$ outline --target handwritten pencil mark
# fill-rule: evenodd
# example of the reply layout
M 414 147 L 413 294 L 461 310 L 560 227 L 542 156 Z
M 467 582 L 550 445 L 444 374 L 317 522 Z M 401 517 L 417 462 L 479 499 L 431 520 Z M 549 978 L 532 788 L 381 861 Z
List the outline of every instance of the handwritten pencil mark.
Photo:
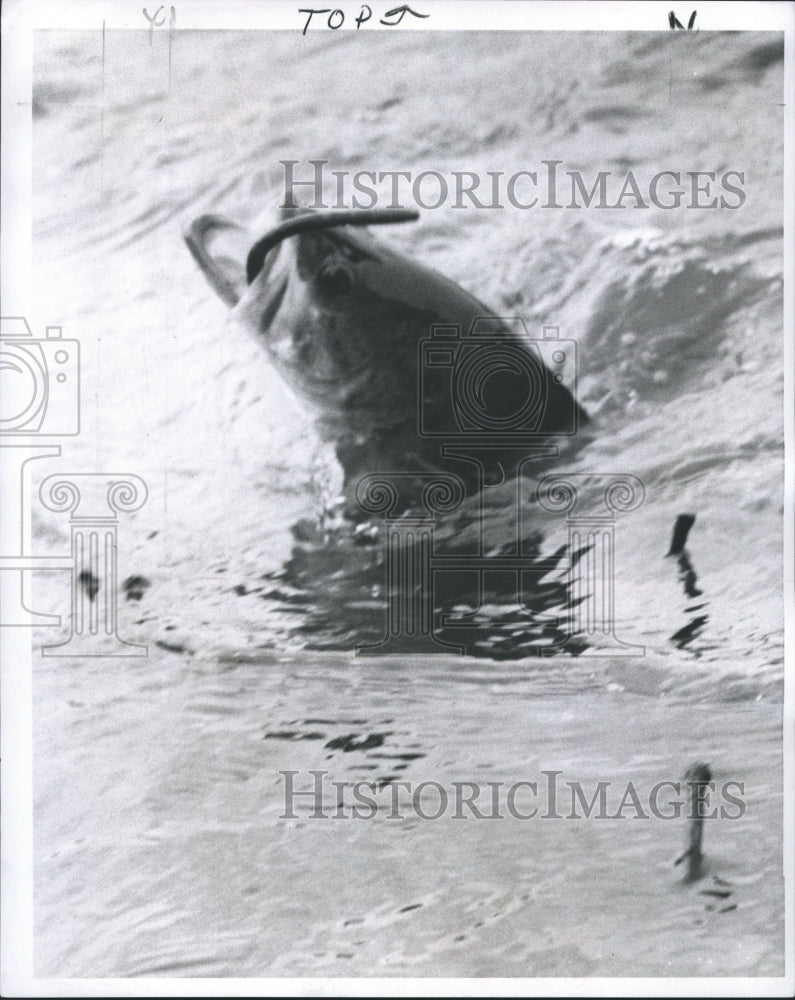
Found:
M 387 12 L 380 21 L 381 25 L 395 26 L 399 25 L 407 13 L 419 18 L 428 18 L 430 14 L 421 14 L 411 9 L 408 5 L 404 4 Z M 395 17 L 398 19 L 391 21 L 386 19 Z
M 668 17 L 670 30 L 685 30 L 683 25 L 678 19 L 673 11 L 670 11 Z M 694 26 L 697 14 L 697 11 L 694 10 L 691 15 L 687 25 L 687 30 L 692 30 Z
M 143 14 L 149 23 L 149 46 L 152 47 L 153 41 L 153 35 L 154 27 L 161 27 L 165 22 L 165 14 L 163 13 L 161 21 L 157 19 L 163 9 L 162 4 L 152 16 L 149 15 L 146 8 L 141 9 Z
M 297 13 L 303 13 L 308 15 L 301 34 L 306 35 L 315 14 L 328 16 L 325 26 L 334 31 L 342 27 L 346 19 L 345 11 L 338 8 L 299 8 Z M 423 19 L 429 18 L 430 14 L 425 14 L 415 11 L 407 3 L 386 11 L 379 24 L 390 27 L 395 27 L 401 24 L 406 14 Z M 372 8 L 367 4 L 362 4 L 359 13 L 355 18 L 356 30 L 360 29 L 362 25 L 372 19 Z

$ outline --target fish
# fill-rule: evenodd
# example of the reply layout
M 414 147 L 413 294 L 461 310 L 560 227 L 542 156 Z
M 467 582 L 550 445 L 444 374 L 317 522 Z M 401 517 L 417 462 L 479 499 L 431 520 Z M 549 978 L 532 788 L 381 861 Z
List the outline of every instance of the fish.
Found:
M 273 224 L 260 235 L 220 215 L 205 215 L 189 222 L 183 234 L 188 248 L 213 290 L 230 309 L 234 319 L 256 339 L 293 395 L 311 412 L 320 438 L 333 444 L 347 484 L 377 472 L 433 472 L 444 468 L 440 446 L 469 442 L 492 449 L 492 458 L 510 460 L 506 444 L 576 433 L 590 421 L 565 379 L 574 369 L 563 342 L 533 340 L 521 318 L 499 316 L 453 280 L 376 239 L 369 227 L 417 221 L 418 212 L 403 210 L 313 210 L 282 207 Z

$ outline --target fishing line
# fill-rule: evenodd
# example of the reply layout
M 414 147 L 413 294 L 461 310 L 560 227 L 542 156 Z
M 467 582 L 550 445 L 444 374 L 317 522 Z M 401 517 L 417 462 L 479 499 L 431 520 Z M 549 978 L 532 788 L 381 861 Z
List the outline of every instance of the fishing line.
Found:
M 330 211 L 304 214 L 287 220 L 268 233 L 254 245 L 249 253 L 246 264 L 247 281 L 250 285 L 262 269 L 266 255 L 283 240 L 299 233 L 318 231 L 343 226 L 361 226 L 387 224 L 415 221 L 419 218 L 419 212 L 412 210 L 371 209 L 367 210 Z

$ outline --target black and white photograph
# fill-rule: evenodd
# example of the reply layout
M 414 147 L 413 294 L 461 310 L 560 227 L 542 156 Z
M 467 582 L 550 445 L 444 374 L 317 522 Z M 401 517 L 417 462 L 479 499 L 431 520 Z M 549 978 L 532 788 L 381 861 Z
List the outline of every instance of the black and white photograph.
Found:
M 265 1 L 163 3 L 10 1 L 3 5 L 2 282 L 0 346 L 3 818 L 3 996 L 290 995 L 791 996 L 793 991 L 793 217 L 793 3 L 540 3 L 419 0 L 314 6 Z

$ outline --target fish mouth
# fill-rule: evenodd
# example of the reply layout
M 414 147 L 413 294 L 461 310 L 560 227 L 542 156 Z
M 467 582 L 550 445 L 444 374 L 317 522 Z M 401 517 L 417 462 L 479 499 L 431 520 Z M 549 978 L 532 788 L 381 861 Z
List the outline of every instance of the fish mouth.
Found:
M 246 263 L 246 279 L 249 285 L 265 271 L 272 269 L 272 257 L 284 240 L 294 235 L 305 234 L 343 226 L 362 226 L 398 223 L 417 220 L 420 214 L 415 210 L 372 209 L 374 210 L 336 210 L 320 212 L 310 211 L 292 214 L 254 244 L 249 252 Z

